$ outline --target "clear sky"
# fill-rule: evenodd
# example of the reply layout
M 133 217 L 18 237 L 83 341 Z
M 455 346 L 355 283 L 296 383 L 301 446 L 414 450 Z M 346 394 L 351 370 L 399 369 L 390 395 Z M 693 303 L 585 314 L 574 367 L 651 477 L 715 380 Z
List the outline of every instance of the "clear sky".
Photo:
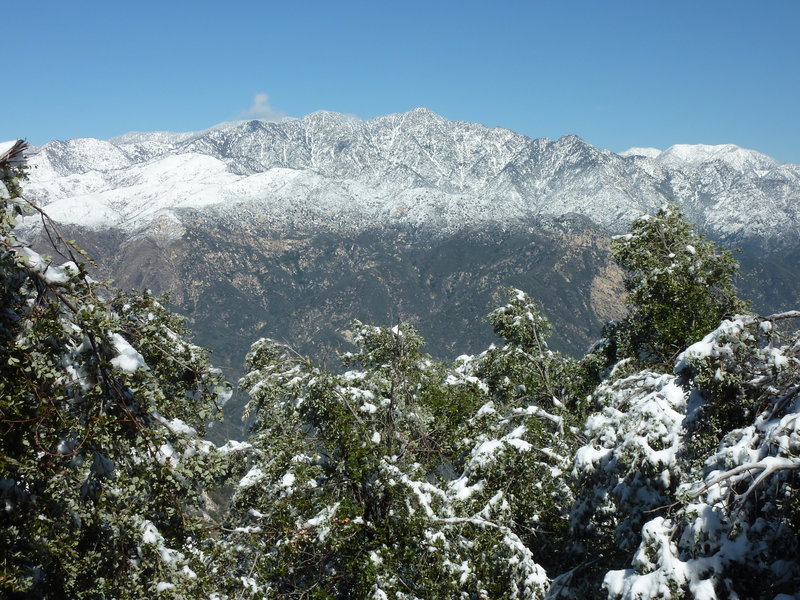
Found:
M 227 1 L 29 0 L 12 2 L 0 9 L 3 26 L 3 92 L 0 96 L 0 139 L 22 137 L 34 144 L 75 137 L 108 138 L 128 131 L 199 130 L 223 121 L 252 117 L 302 116 L 321 108 L 368 118 L 424 106 L 446 117 L 505 127 L 533 137 L 556 138 L 571 132 L 598 146 L 619 152 L 631 146 L 667 147 L 675 143 L 733 143 L 764 152 L 784 162 L 800 162 L 800 0 L 662 2 L 658 1 L 437 1 Z

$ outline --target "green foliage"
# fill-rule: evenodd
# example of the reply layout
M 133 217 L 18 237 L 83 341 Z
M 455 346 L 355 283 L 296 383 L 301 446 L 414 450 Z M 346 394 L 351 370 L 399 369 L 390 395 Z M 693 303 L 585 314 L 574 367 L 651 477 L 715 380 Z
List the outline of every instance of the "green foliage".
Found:
M 13 214 L 21 201 L 16 180 L 4 181 L 13 198 L 2 198 L 0 252 L 0 428 L 0 494 L 5 508 L 0 521 L 0 588 L 5 598 L 143 598 L 160 593 L 165 597 L 195 595 L 208 588 L 209 580 L 201 549 L 208 543 L 201 494 L 208 475 L 201 456 L 209 447 L 197 438 L 224 383 L 203 352 L 183 340 L 184 325 L 148 294 L 130 294 L 107 301 L 72 252 L 69 261 L 58 267 L 16 239 L 13 233 Z
M 545 576 L 513 529 L 513 518 L 507 502 L 498 496 L 478 504 L 464 502 L 462 478 L 455 486 L 453 471 L 459 459 L 449 451 L 456 446 L 452 431 L 445 431 L 438 416 L 458 427 L 456 415 L 447 410 L 445 399 L 456 396 L 445 370 L 420 352 L 422 341 L 410 326 L 375 327 L 354 323 L 357 352 L 345 358 L 348 364 L 362 367 L 337 376 L 317 368 L 267 339 L 256 343 L 248 359 L 249 371 L 241 383 L 249 391 L 256 422 L 252 442 L 254 462 L 237 486 L 232 505 L 238 526 L 231 534 L 228 545 L 241 549 L 237 564 L 253 579 L 252 593 L 274 597 L 363 598 L 453 598 L 464 594 L 487 597 L 540 598 Z M 462 405 L 469 405 L 475 393 L 471 391 Z
M 628 294 L 627 301 L 631 309 L 630 315 L 611 332 L 615 360 L 628 357 L 651 363 L 669 363 L 682 349 L 711 331 L 723 318 L 746 311 L 748 305 L 737 297 L 732 284 L 739 265 L 728 251 L 717 246 L 692 230 L 692 226 L 676 206 L 667 205 L 654 216 L 645 216 L 634 221 L 628 234 L 615 238 L 612 244 L 613 256 L 626 271 L 625 286 Z
M 723 322 L 702 340 L 688 347 L 679 357 L 674 375 L 662 375 L 651 382 L 662 381 L 660 396 L 648 396 L 630 385 L 629 396 L 639 405 L 639 420 L 629 412 L 621 418 L 608 411 L 592 420 L 600 439 L 621 438 L 651 462 L 642 461 L 645 478 L 638 482 L 628 473 L 623 486 L 617 475 L 625 471 L 617 445 L 604 456 L 606 474 L 614 483 L 603 488 L 618 497 L 620 490 L 637 502 L 656 502 L 655 509 L 618 511 L 616 520 L 639 518 L 641 526 L 631 530 L 638 548 L 629 555 L 630 569 L 619 565 L 604 576 L 609 598 L 632 599 L 702 597 L 733 597 L 769 600 L 793 596 L 800 585 L 800 524 L 797 515 L 800 434 L 797 426 L 800 413 L 798 378 L 800 371 L 800 331 L 785 331 L 786 320 L 800 317 L 798 311 L 763 318 L 745 314 Z M 619 430 L 626 421 L 647 433 L 646 441 Z M 598 471 L 599 461 L 584 461 L 583 472 Z M 665 470 L 660 476 L 653 477 L 652 465 Z M 596 449 L 585 448 L 585 456 L 598 456 Z M 672 420 L 673 426 L 659 428 L 654 416 L 664 425 Z M 666 494 L 661 500 L 653 492 Z
M 532 299 L 521 290 L 509 289 L 509 303 L 493 311 L 489 318 L 497 333 L 507 343 L 502 347 L 492 347 L 463 366 L 486 387 L 486 402 L 466 428 L 465 443 L 473 445 L 471 454 L 484 443 L 500 440 L 518 446 L 514 451 L 499 454 L 498 460 L 474 461 L 466 467 L 472 482 L 484 481 L 483 497 L 502 491 L 513 516 L 516 531 L 532 550 L 538 562 L 550 570 L 556 570 L 564 563 L 567 550 L 568 509 L 573 495 L 568 476 L 586 406 L 584 400 L 596 381 L 583 362 L 550 350 L 547 343 L 551 328 Z
M 546 318 L 542 316 L 534 300 L 521 290 L 509 289 L 510 300 L 508 304 L 493 311 L 489 317 L 495 331 L 506 343 L 502 348 L 492 347 L 481 356 L 477 375 L 486 382 L 494 399 L 513 404 L 522 401 L 535 404 L 541 408 L 561 410 L 564 414 L 575 417 L 569 426 L 581 422 L 581 407 L 583 400 L 597 382 L 587 363 L 549 349 L 547 340 L 551 333 L 551 327 Z
M 797 392 L 796 385 L 798 370 L 794 360 L 785 357 L 781 347 L 791 346 L 793 332 L 786 332 L 785 325 L 787 318 L 797 317 L 797 313 L 787 313 L 762 320 L 752 317 L 722 322 L 716 330 L 702 341 L 692 345 L 681 355 L 675 369 L 686 386 L 691 385 L 694 394 L 692 409 L 686 424 L 688 437 L 686 459 L 703 460 L 717 448 L 723 437 L 731 431 L 745 427 L 764 411 L 771 408 L 777 390 L 783 390 L 791 395 L 784 402 L 789 403 Z

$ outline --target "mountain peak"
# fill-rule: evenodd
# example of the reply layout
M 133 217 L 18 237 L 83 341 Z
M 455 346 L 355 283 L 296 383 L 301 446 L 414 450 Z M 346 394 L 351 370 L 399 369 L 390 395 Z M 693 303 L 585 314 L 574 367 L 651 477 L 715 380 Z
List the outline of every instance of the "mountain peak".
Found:
M 325 110 L 319 110 L 308 114 L 300 119 L 301 121 L 322 122 L 328 121 L 335 122 L 359 122 L 362 120 L 355 115 Z
M 588 142 L 579 136 L 575 134 L 566 134 L 558 138 L 557 143 L 568 146 L 592 146 Z
M 650 147 L 632 147 L 619 153 L 619 155 L 624 157 L 637 156 L 651 159 L 655 159 L 663 153 L 661 149 Z
M 448 122 L 447 119 L 425 107 L 417 107 L 401 114 L 404 118 L 416 120 L 423 122 L 429 122 L 433 121 L 438 122 Z
M 430 116 L 439 117 L 441 116 L 425 107 L 415 107 L 408 111 L 407 114 L 411 115 Z

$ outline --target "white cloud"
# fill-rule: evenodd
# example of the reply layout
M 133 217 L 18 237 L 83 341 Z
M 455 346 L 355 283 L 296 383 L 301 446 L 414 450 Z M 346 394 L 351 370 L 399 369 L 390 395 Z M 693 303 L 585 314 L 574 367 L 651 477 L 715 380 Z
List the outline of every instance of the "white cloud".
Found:
M 259 119 L 263 119 L 271 121 L 278 121 L 282 120 L 286 117 L 285 113 L 275 110 L 271 105 L 269 95 L 263 92 L 255 93 L 252 105 L 245 111 L 240 114 L 241 118 Z

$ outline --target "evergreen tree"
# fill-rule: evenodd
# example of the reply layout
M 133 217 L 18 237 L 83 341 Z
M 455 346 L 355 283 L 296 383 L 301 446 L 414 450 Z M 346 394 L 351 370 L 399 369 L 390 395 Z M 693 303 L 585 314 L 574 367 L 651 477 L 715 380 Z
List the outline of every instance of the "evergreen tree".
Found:
M 603 582 L 612 599 L 745 598 L 764 600 L 796 598 L 800 583 L 800 483 L 796 475 L 800 467 L 800 399 L 800 331 L 778 331 L 783 321 L 800 316 L 795 312 L 761 318 L 747 315 L 724 321 L 701 341 L 687 348 L 680 356 L 669 386 L 684 385 L 686 402 L 673 404 L 672 425 L 662 428 L 661 438 L 670 440 L 669 447 L 651 447 L 650 456 L 660 455 L 663 483 L 656 488 L 672 490 L 650 510 L 638 512 L 644 523 L 629 567 L 607 572 Z M 643 489 L 653 489 L 651 474 L 649 487 L 643 488 L 629 475 L 618 484 L 628 497 L 643 497 Z M 718 419 L 707 418 L 718 411 L 724 414 Z M 600 461 L 593 461 L 595 470 L 601 469 Z M 707 436 L 720 442 L 706 444 Z
M 26 205 L 18 182 L 24 174 L 19 161 L 21 145 L 0 164 L 3 184 L 0 188 L 0 354 L 0 492 L 4 506 L 0 521 L 0 589 L 7 598 L 102 598 L 185 597 L 209 590 L 208 562 L 202 551 L 208 540 L 203 514 L 202 486 L 207 472 L 198 462 L 211 446 L 198 438 L 224 386 L 219 374 L 210 367 L 206 352 L 186 342 L 183 323 L 148 294 L 131 294 L 104 301 L 105 290 L 90 278 L 73 247 L 64 245 L 67 261 L 58 267 L 14 236 L 15 218 Z M 47 230 L 55 240 L 58 233 L 49 225 Z
M 572 358 L 550 350 L 547 343 L 551 328 L 532 299 L 521 290 L 510 289 L 509 302 L 493 311 L 489 317 L 495 331 L 506 343 L 500 347 L 493 346 L 478 356 L 462 358 L 458 369 L 462 385 L 469 385 L 472 378 L 483 387 L 483 404 L 466 423 L 462 437 L 463 453 L 470 458 L 463 467 L 466 487 L 481 487 L 481 493 L 474 496 L 475 503 L 499 493 L 507 503 L 514 522 L 514 530 L 532 551 L 537 560 L 552 573 L 558 573 L 566 561 L 569 510 L 573 496 L 569 478 L 573 454 L 578 444 L 578 435 L 585 406 L 584 400 L 594 381 L 584 364 Z
M 434 421 L 458 386 L 448 385 L 445 370 L 420 353 L 421 338 L 409 326 L 375 327 L 355 323 L 357 351 L 346 360 L 361 367 L 337 376 L 319 369 L 266 339 L 256 343 L 248 359 L 250 371 L 241 383 L 249 392 L 257 420 L 250 450 L 255 462 L 239 482 L 233 501 L 236 526 L 227 543 L 240 551 L 239 564 L 251 594 L 282 598 L 455 598 L 460 597 L 539 598 L 546 588 L 546 576 L 513 528 L 513 515 L 501 493 L 477 503 L 467 501 L 473 491 L 453 472 L 457 459 L 446 451 L 453 442 L 437 438 L 442 429 Z
M 778 324 L 800 313 L 789 313 L 764 319 L 746 314 L 724 319 L 747 308 L 733 293 L 731 281 L 737 267 L 731 256 L 691 232 L 689 225 L 674 208 L 668 207 L 654 217 L 634 221 L 631 233 L 614 241 L 615 256 L 629 270 L 626 282 L 633 314 L 612 330 L 611 359 L 618 359 L 589 398 L 595 409 L 584 425 L 585 444 L 575 453 L 574 472 L 577 500 L 572 511 L 572 534 L 585 555 L 581 574 L 566 585 L 566 596 L 591 598 L 606 593 L 612 599 L 745 598 L 793 598 L 800 576 L 798 553 L 796 422 L 798 417 L 798 332 L 779 332 Z
M 746 311 L 748 305 L 738 298 L 733 288 L 733 279 L 739 268 L 731 254 L 693 231 L 691 224 L 675 205 L 667 205 L 654 216 L 645 215 L 632 223 L 630 233 L 615 238 L 612 243 L 613 256 L 626 272 L 625 285 L 630 315 L 611 332 L 615 360 L 628 357 L 649 363 L 669 363 L 684 348 L 713 330 L 723 318 Z

